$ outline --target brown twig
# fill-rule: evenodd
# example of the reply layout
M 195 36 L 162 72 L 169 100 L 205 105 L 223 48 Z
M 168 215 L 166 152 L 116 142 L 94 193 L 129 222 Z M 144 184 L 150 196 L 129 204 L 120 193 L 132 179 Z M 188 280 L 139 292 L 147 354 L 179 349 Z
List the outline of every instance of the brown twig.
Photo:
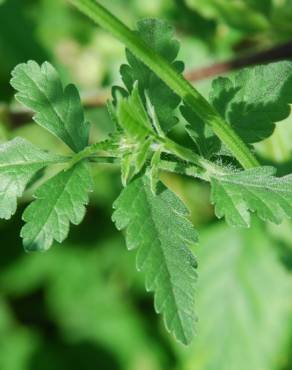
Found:
M 221 63 L 217 63 L 207 67 L 186 72 L 185 76 L 189 81 L 193 82 L 213 77 L 230 71 L 257 64 L 266 63 L 279 60 L 292 58 L 292 41 L 286 43 L 265 51 L 245 56 Z M 11 107 L 7 107 L 6 115 L 14 128 L 32 120 L 32 112 L 24 108 L 19 107 L 15 108 Z M 94 108 L 104 106 L 107 100 L 110 96 L 110 91 L 103 91 L 95 94 L 91 94 L 83 97 L 82 101 L 84 108 Z
M 185 75 L 186 78 L 191 81 L 198 81 L 231 71 L 236 70 L 241 68 L 258 64 L 261 64 L 279 60 L 292 58 L 292 41 L 282 44 L 271 49 L 267 50 L 254 54 L 244 56 L 228 61 L 214 64 L 210 66 L 200 69 L 192 71 L 187 72 Z
M 6 110 L 5 111 L 5 115 L 7 119 L 12 125 L 14 127 L 18 127 L 32 120 L 33 112 L 26 108 L 19 105 L 15 106 L 3 106 L 2 111 Z M 82 103 L 85 109 L 91 109 L 101 107 L 105 105 L 107 101 L 110 97 L 110 91 L 98 91 L 100 92 L 88 94 L 82 97 Z M 1 108 L 0 112 L 1 113 Z

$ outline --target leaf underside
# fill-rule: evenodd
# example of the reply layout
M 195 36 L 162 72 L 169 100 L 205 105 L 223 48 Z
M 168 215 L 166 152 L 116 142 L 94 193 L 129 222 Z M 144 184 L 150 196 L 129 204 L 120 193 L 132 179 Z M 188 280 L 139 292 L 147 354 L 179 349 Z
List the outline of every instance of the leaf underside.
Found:
M 15 213 L 17 206 L 17 198 L 22 195 L 27 185 L 34 175 L 41 169 L 50 163 L 56 156 L 47 153 L 35 147 L 29 142 L 21 138 L 16 138 L 1 145 L 0 146 L 0 218 L 8 219 Z
M 215 205 L 215 212 L 218 218 L 225 216 L 227 223 L 233 226 L 250 227 L 250 212 L 256 212 L 259 217 L 263 220 L 272 222 L 278 224 L 282 221 L 284 217 L 292 218 L 292 175 L 288 175 L 283 177 L 275 177 L 275 167 L 260 167 L 216 177 L 212 177 L 211 181 L 212 189 L 211 200 Z
M 113 220 L 119 230 L 126 228 L 126 242 L 129 250 L 138 248 L 136 260 L 137 269 L 145 273 L 147 291 L 154 291 L 155 297 L 155 308 L 157 312 L 163 314 L 165 323 L 168 330 L 173 333 L 178 340 L 185 344 L 190 344 L 194 334 L 194 325 L 196 318 L 194 311 L 194 288 L 197 276 L 196 271 L 196 260 L 188 247 L 197 241 L 197 234 L 186 217 L 188 213 L 184 205 L 176 196 L 160 182 L 157 187 L 157 195 L 152 194 L 149 177 L 145 175 L 136 179 L 127 186 L 114 204 Z

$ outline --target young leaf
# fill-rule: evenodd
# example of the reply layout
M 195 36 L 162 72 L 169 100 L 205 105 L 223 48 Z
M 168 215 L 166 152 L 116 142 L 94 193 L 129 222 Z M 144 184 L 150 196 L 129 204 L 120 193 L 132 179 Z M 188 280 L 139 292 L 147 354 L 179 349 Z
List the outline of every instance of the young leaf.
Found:
M 158 148 L 155 152 L 152 157 L 148 175 L 150 180 L 150 187 L 153 194 L 155 195 L 157 191 L 157 189 L 159 182 L 159 168 L 158 166 L 160 162 L 161 156 L 161 148 Z
M 15 213 L 17 205 L 17 198 L 21 196 L 30 180 L 32 179 L 36 172 L 53 162 L 54 163 L 58 157 L 54 155 L 45 152 L 35 147 L 29 142 L 21 138 L 16 138 L 8 142 L 0 145 L 0 218 L 8 219 Z
M 25 249 L 28 251 L 47 250 L 52 244 L 54 239 L 60 243 L 68 236 L 70 222 L 77 225 L 82 221 L 85 213 L 85 206 L 88 202 L 88 193 L 92 188 L 92 180 L 88 165 L 87 163 L 81 162 L 66 171 L 62 171 L 42 185 L 36 192 L 36 200 L 30 204 L 23 214 L 23 219 L 26 223 L 21 232 Z
M 134 154 L 134 162 L 133 160 L 135 170 L 134 173 L 134 174 L 138 174 L 142 169 L 146 162 L 150 151 L 151 151 L 152 139 L 150 136 L 149 138 L 144 141 L 144 143 L 142 143 Z
M 146 161 L 151 147 L 152 139 L 150 134 L 153 134 L 153 128 L 149 118 L 141 100 L 138 89 L 137 83 L 136 82 L 130 96 L 124 98 L 120 97 L 117 103 L 117 120 L 119 124 L 123 129 L 125 133 L 125 136 L 122 140 L 120 145 L 122 156 L 121 162 L 122 180 L 124 187 L 134 175 L 140 172 Z
M 147 161 L 149 154 L 151 151 L 152 138 L 150 137 L 143 142 L 137 145 L 131 149 L 127 150 L 122 154 L 121 163 L 121 171 L 122 183 L 125 187 L 129 181 L 137 174 L 141 171 Z
M 213 83 L 210 98 L 214 106 L 218 111 L 233 127 L 246 143 L 254 143 L 262 140 L 268 137 L 272 134 L 275 127 L 275 123 L 288 117 L 290 110 L 289 104 L 292 103 L 292 61 L 280 61 L 282 62 L 271 63 L 267 65 L 260 65 L 255 67 L 243 69 L 231 80 L 227 78 L 218 78 Z
M 112 217 L 119 230 L 126 228 L 126 240 L 129 251 L 139 247 L 136 260 L 137 269 L 146 273 L 146 290 L 155 292 L 155 308 L 158 313 L 163 313 L 166 326 L 169 331 L 173 333 L 178 340 L 185 344 L 190 343 L 193 337 L 195 317 L 194 308 L 194 286 L 196 282 L 196 261 L 188 246 L 197 241 L 197 234 L 186 217 L 188 212 L 182 202 L 169 190 L 162 183 L 158 183 L 157 195 L 153 195 L 148 176 L 144 175 L 136 179 L 127 186 L 114 204 L 115 211 Z
M 138 141 L 143 141 L 148 134 L 153 131 L 151 123 L 149 119 L 146 111 L 140 98 L 137 84 L 135 84 L 131 94 L 128 98 L 122 98 L 118 101 L 117 114 L 118 121 L 124 130 L 127 136 L 134 139 Z
M 143 99 L 146 90 L 150 100 L 154 107 L 159 121 L 164 131 L 167 132 L 177 123 L 177 119 L 174 115 L 174 111 L 180 103 L 180 98 L 147 67 L 130 52 L 127 49 L 127 58 L 129 65 L 122 65 L 121 70 L 122 80 L 130 93 L 136 80 L 139 82 L 139 88 Z M 163 56 L 166 60 L 174 66 L 176 70 L 182 73 L 184 69 L 183 63 L 175 60 L 178 54 L 179 48 L 179 43 L 173 39 L 174 31 L 172 27 L 168 25 L 166 21 L 151 19 L 145 19 L 137 23 L 137 32 L 140 37 L 158 53 Z
M 279 224 L 285 216 L 292 218 L 292 175 L 288 175 L 280 178 L 274 176 L 275 172 L 274 167 L 263 167 L 255 168 L 240 172 L 228 174 L 211 178 L 212 190 L 211 200 L 215 205 L 215 211 L 218 218 L 225 216 L 228 223 L 233 226 L 250 227 L 250 211 L 256 212 L 259 217 L 263 220 L 273 222 Z
M 130 179 L 131 179 L 133 175 L 132 166 L 132 157 L 130 153 L 126 153 L 122 156 L 121 163 L 121 175 L 122 185 L 125 187 Z
M 84 114 L 78 91 L 74 85 L 69 85 L 64 89 L 57 73 L 53 66 L 47 62 L 43 63 L 40 67 L 35 61 L 30 61 L 25 64 L 21 64 L 16 67 L 12 73 L 11 85 L 17 90 L 16 99 L 35 112 L 34 121 L 65 142 L 73 151 L 78 152 L 85 148 L 88 144 L 89 126 L 85 121 Z

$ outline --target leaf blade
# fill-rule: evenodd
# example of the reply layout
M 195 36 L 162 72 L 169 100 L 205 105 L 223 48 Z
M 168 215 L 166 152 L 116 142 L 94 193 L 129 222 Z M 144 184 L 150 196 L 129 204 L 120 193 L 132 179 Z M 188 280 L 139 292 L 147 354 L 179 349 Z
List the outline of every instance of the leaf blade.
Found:
M 270 221 L 277 224 L 281 222 L 285 216 L 291 219 L 292 215 L 292 175 L 288 175 L 283 177 L 274 177 L 275 169 L 272 167 L 260 167 L 239 172 L 227 174 L 222 176 L 212 177 L 211 180 L 212 189 L 211 200 L 215 205 L 215 213 L 219 218 L 225 216 L 228 223 L 233 226 L 250 227 L 250 212 L 256 212 L 261 219 L 265 221 Z
M 121 67 L 121 75 L 124 83 L 129 93 L 132 91 L 135 81 L 139 81 L 139 87 L 141 96 L 144 100 L 146 90 L 151 103 L 155 108 L 158 120 L 165 132 L 169 132 L 178 121 L 174 114 L 174 111 L 180 103 L 181 99 L 161 80 L 147 67 L 129 51 L 127 49 L 126 53 L 128 64 Z M 165 58 L 178 72 L 182 73 L 184 69 L 183 63 L 176 60 L 179 49 L 179 42 L 173 39 L 174 31 L 172 27 L 165 21 L 154 19 L 145 19 L 137 22 L 137 34 L 159 54 Z
M 145 175 L 136 179 L 128 185 L 114 204 L 115 211 L 112 217 L 119 230 L 126 228 L 126 242 L 129 250 L 139 248 L 136 257 L 136 266 L 139 271 L 145 271 L 146 290 L 155 292 L 155 308 L 158 313 L 163 313 L 165 324 L 168 330 L 174 334 L 178 340 L 185 344 L 189 344 L 193 338 L 195 317 L 193 292 L 196 281 L 196 261 L 188 246 L 197 241 L 197 235 L 191 224 L 186 218 L 187 211 L 184 205 L 174 194 L 159 183 L 157 195 L 152 194 L 149 177 Z M 175 234 L 171 233 L 172 228 L 176 230 Z
M 292 102 L 292 61 L 282 61 L 263 65 L 259 65 L 254 67 L 246 68 L 237 73 L 233 79 L 219 77 L 219 78 L 213 81 L 212 88 L 210 95 L 210 100 L 219 113 L 227 120 L 246 143 L 254 143 L 262 140 L 268 137 L 273 133 L 276 123 L 286 118 L 290 113 L 290 108 L 289 106 Z
M 64 89 L 57 73 L 53 66 L 47 62 L 43 63 L 40 67 L 35 61 L 29 61 L 26 63 L 20 64 L 13 70 L 12 74 L 11 85 L 19 92 L 15 95 L 17 100 L 35 112 L 34 121 L 65 142 L 72 150 L 76 152 L 80 151 L 88 145 L 89 127 L 84 118 L 84 114 L 79 94 L 77 88 L 73 85 L 69 85 Z
M 24 248 L 28 251 L 45 250 L 49 249 L 55 239 L 60 244 L 67 236 L 69 231 L 70 223 L 77 225 L 81 222 L 85 214 L 85 206 L 88 202 L 88 193 L 92 188 L 92 180 L 88 165 L 86 162 L 80 162 L 70 169 L 66 171 L 62 171 L 42 185 L 36 192 L 36 200 L 27 207 L 23 215 L 23 219 L 26 223 L 20 232 L 23 239 Z
M 35 147 L 29 142 L 19 137 L 0 145 L 0 218 L 8 219 L 15 213 L 17 206 L 17 198 L 23 194 L 28 183 L 37 172 L 49 164 L 55 161 L 58 157 L 52 154 L 47 153 Z

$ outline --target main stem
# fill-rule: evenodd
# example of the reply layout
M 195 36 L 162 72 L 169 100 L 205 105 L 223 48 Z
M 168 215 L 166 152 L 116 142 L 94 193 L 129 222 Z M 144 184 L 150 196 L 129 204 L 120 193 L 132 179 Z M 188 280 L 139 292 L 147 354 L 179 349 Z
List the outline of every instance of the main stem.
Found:
M 103 28 L 111 33 L 118 39 L 138 58 L 146 65 L 162 80 L 188 105 L 197 113 L 202 120 L 211 126 L 214 132 L 245 169 L 259 166 L 258 161 L 250 150 L 232 128 L 231 126 L 226 123 L 218 113 L 194 87 L 178 73 L 173 68 L 169 63 L 149 47 L 131 30 L 107 10 L 94 0 L 70 0 L 78 9 Z

